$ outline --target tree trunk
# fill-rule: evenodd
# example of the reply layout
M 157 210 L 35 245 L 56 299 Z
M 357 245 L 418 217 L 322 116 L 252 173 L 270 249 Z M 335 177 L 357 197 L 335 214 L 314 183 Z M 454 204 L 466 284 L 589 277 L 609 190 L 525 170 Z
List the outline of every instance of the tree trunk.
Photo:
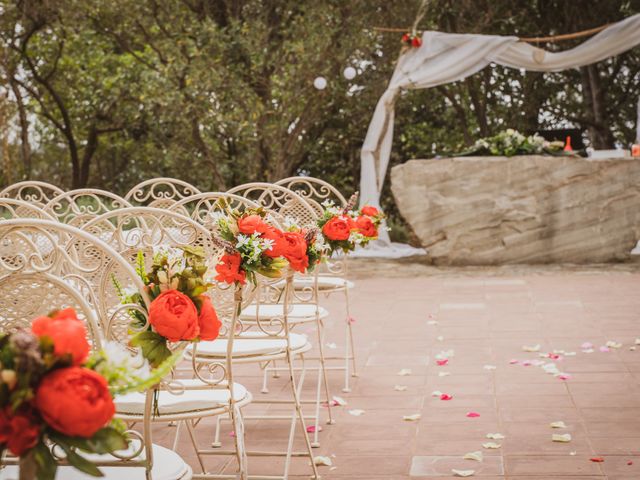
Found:
M 611 131 L 608 127 L 606 104 L 606 95 L 601 83 L 601 79 L 598 71 L 597 64 L 593 64 L 580 68 L 581 76 L 581 81 L 584 93 L 584 101 L 586 109 L 586 117 L 590 119 L 588 127 L 592 147 L 596 149 L 606 149 L 613 148 L 615 140 Z
M 16 98 L 20 128 L 21 149 L 20 147 L 23 169 L 23 178 L 29 179 L 31 175 L 32 164 L 31 151 L 29 140 L 29 123 L 23 101 L 22 93 L 14 79 L 13 76 L 10 76 L 10 86 L 14 95 Z

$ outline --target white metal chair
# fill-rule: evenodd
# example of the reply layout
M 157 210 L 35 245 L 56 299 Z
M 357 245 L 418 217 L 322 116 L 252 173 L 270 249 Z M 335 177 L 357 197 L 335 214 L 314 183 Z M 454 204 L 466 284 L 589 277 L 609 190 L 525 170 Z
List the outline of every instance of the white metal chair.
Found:
M 0 198 L 8 198 L 20 200 L 41 206 L 45 205 L 52 199 L 65 192 L 61 188 L 45 182 L 37 181 L 23 181 L 11 185 L 0 191 Z
M 160 177 L 144 181 L 136 185 L 123 198 L 132 204 L 160 208 L 166 208 L 187 197 L 201 193 L 199 189 L 184 181 L 176 179 Z
M 318 293 L 326 296 L 341 292 L 344 296 L 346 314 L 345 323 L 345 349 L 344 356 L 338 357 L 325 357 L 326 360 L 343 360 L 343 367 L 336 367 L 345 371 L 343 391 L 350 392 L 350 376 L 357 376 L 357 365 L 351 312 L 350 307 L 349 291 L 354 287 L 354 283 L 348 279 L 348 255 L 340 255 L 327 259 L 326 263 L 318 270 L 317 283 Z M 322 203 L 328 200 L 332 202 L 337 206 L 343 208 L 347 206 L 347 200 L 337 189 L 327 182 L 313 177 L 294 176 L 280 180 L 274 183 L 289 188 L 304 198 L 315 211 L 321 216 L 324 210 Z M 294 288 L 301 289 L 307 287 L 312 283 L 309 278 L 297 277 L 294 281 Z
M 86 188 L 68 191 L 61 194 L 53 198 L 44 206 L 43 210 L 63 223 L 79 227 L 88 221 L 106 212 L 131 206 L 128 202 L 121 197 L 113 193 L 103 190 Z
M 31 219 L 15 219 L 0 222 L 0 331 L 8 331 L 28 327 L 31 319 L 55 309 L 72 307 L 86 323 L 93 348 L 99 348 L 105 338 L 102 327 L 105 323 L 94 303 L 95 296 L 87 295 L 86 283 L 83 279 L 84 266 L 76 260 L 84 255 L 68 255 L 69 251 L 78 245 L 90 246 L 87 251 L 93 256 L 98 252 L 109 257 L 118 267 L 120 281 L 141 288 L 141 283 L 132 267 L 105 243 L 71 226 L 45 220 Z M 139 395 L 145 399 L 141 416 L 142 432 L 129 429 L 128 434 L 132 440 L 129 448 L 114 455 L 90 455 L 90 460 L 102 468 L 106 478 L 120 479 L 191 480 L 192 470 L 175 452 L 153 444 L 150 423 L 152 401 L 155 393 L 153 389 Z M 89 477 L 67 465 L 65 457 L 59 458 L 58 478 L 81 480 Z M 1 462 L 4 467 L 0 471 L 0 480 L 16 478 L 18 458 L 4 457 Z M 47 255 L 42 255 L 32 240 L 35 236 L 49 240 L 51 248 Z M 121 305 L 106 322 L 110 324 L 117 318 L 122 318 L 129 309 L 139 307 L 135 305 Z M 143 299 L 148 302 L 148 297 L 142 291 Z

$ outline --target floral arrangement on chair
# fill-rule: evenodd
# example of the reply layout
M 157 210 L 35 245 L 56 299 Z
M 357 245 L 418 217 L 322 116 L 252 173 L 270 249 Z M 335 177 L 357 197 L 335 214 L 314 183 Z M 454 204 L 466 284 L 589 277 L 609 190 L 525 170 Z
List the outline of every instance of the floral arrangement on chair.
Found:
M 54 480 L 58 464 L 47 444 L 53 443 L 63 450 L 69 464 L 87 474 L 94 476 L 103 476 L 97 466 L 77 452 L 104 454 L 127 448 L 129 443 L 124 422 L 114 419 L 115 409 L 112 395 L 148 388 L 165 372 L 152 372 L 144 362 L 133 369 L 129 353 L 117 344 L 109 345 L 109 349 L 120 347 L 123 358 L 110 358 L 107 349 L 89 355 L 90 350 L 85 324 L 79 320 L 74 309 L 68 308 L 34 319 L 30 330 L 21 330 L 0 336 L 0 450 L 6 450 L 20 458 L 21 478 L 36 478 L 40 480 Z
M 345 253 L 355 250 L 356 246 L 366 246 L 370 241 L 378 238 L 378 232 L 385 215 L 375 207 L 366 205 L 360 211 L 354 210 L 358 194 L 356 192 L 349 200 L 344 209 L 340 209 L 330 200 L 323 202 L 324 212 L 318 222 L 320 228 L 332 255 L 336 250 Z
M 143 356 L 156 368 L 173 355 L 168 343 L 186 341 L 214 340 L 218 337 L 221 323 L 209 297 L 205 294 L 212 284 L 206 282 L 204 277 L 208 269 L 205 260 L 204 248 L 199 247 L 181 247 L 181 249 L 163 249 L 154 253 L 153 263 L 150 271 L 146 271 L 144 253 L 138 252 L 136 271 L 146 287 L 146 291 L 152 300 L 148 310 L 148 322 L 139 311 L 130 310 L 133 317 L 131 345 L 141 347 Z M 123 303 L 134 303 L 144 306 L 139 292 L 128 293 L 113 279 Z
M 260 274 L 270 278 L 280 278 L 287 265 L 292 269 L 301 273 L 312 271 L 322 256 L 322 239 L 318 240 L 318 233 L 315 229 L 305 230 L 290 222 L 286 230 L 282 231 L 270 225 L 265 221 L 266 213 L 263 209 L 247 209 L 242 212 L 237 210 L 229 211 L 227 215 L 221 213 L 216 219 L 217 231 L 221 238 L 216 240 L 225 251 L 216 267 L 218 281 L 230 284 L 245 284 L 247 279 L 255 285 L 257 281 L 256 274 Z

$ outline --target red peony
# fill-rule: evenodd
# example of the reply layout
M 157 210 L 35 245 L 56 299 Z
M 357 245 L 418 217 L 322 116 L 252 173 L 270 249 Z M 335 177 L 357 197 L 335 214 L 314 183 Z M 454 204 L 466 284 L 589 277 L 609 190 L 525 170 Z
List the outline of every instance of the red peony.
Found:
M 275 258 L 283 256 L 286 247 L 286 243 L 284 239 L 284 235 L 282 231 L 274 227 L 270 227 L 262 234 L 261 238 L 267 239 L 273 242 L 271 249 L 264 251 L 265 255 L 271 258 Z
M 379 215 L 379 211 L 376 207 L 368 205 L 366 205 L 362 207 L 361 211 L 362 215 L 365 215 L 371 217 L 375 217 Z
M 35 404 L 41 415 L 47 424 L 54 429 L 66 435 L 90 438 L 113 418 L 115 411 L 114 404 L 104 377 L 92 370 L 80 367 L 69 367 L 56 370 L 44 377 L 36 393 Z
M 289 264 L 292 269 L 301 273 L 305 272 L 309 264 L 309 259 L 307 255 L 307 244 L 302 234 L 298 232 L 286 232 L 283 234 L 285 245 L 285 247 L 283 256 L 288 260 Z
M 411 43 L 412 47 L 417 48 L 421 46 L 422 45 L 422 41 L 420 37 L 416 36 L 412 39 Z
M 42 316 L 33 320 L 31 328 L 34 335 L 38 337 L 48 337 L 53 341 L 55 355 L 61 357 L 69 355 L 74 365 L 80 365 L 85 361 L 90 351 L 90 347 L 87 338 L 87 331 L 83 322 L 78 319 L 75 310 L 71 308 L 69 308 L 56 312 L 52 317 Z
M 364 215 L 358 217 L 355 221 L 355 225 L 359 233 L 360 233 L 366 237 L 372 238 L 376 238 L 378 236 L 378 232 L 376 227 L 370 217 Z
M 170 341 L 174 342 L 182 340 L 192 340 L 199 335 L 198 314 L 197 308 L 191 299 L 186 295 L 176 290 L 167 290 L 161 294 L 151 302 L 149 309 L 149 322 L 154 328 L 156 332 L 165 337 Z
M 405 43 L 409 43 L 410 39 L 410 35 L 408 33 L 404 33 L 406 34 L 403 34 L 401 41 Z
M 12 413 L 9 406 L 6 409 L 0 410 L 0 444 L 5 444 L 10 452 L 16 456 L 20 456 L 37 444 L 40 433 L 40 426 L 32 415 L 28 413 Z
M 218 281 L 232 284 L 237 281 L 242 284 L 245 284 L 246 273 L 241 268 L 241 257 L 239 253 L 232 254 L 226 254 L 222 256 L 219 263 L 215 268 L 218 274 L 215 278 Z
M 269 225 L 264 222 L 261 216 L 256 214 L 252 214 L 238 219 L 237 223 L 239 231 L 243 234 L 250 235 L 257 232 L 257 233 L 262 234 L 269 229 Z
M 349 216 L 341 215 L 332 218 L 323 225 L 322 234 L 330 240 L 339 241 L 348 240 L 352 229 L 354 228 L 353 220 Z
M 200 296 L 201 302 L 200 313 L 198 319 L 201 340 L 211 341 L 216 339 L 218 337 L 221 323 L 213 306 L 209 297 L 205 295 Z

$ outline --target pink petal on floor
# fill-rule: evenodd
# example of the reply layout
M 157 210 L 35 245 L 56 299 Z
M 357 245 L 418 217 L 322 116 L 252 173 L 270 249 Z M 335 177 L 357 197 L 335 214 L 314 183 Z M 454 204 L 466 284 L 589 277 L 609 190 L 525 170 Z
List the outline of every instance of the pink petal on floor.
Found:
M 436 360 L 437 365 L 439 366 L 443 366 L 448 364 L 448 359 L 439 359 L 441 360 Z
M 234 431 L 230 431 L 229 434 L 230 437 L 235 437 L 235 433 Z
M 466 417 L 471 418 L 475 418 L 480 417 L 480 414 L 476 412 L 468 412 L 466 415 Z
M 511 359 L 509 362 L 509 364 L 514 365 L 514 364 L 518 364 L 519 362 L 519 360 L 515 359 Z
M 533 365 L 533 362 L 528 360 L 526 360 L 520 363 L 525 367 Z
M 566 380 L 570 379 L 570 375 L 566 374 L 557 375 L 559 376 L 557 377 L 561 380 Z
M 440 396 L 440 400 L 446 401 L 454 399 L 453 398 L 453 396 L 448 394 L 441 394 Z
M 311 425 L 306 428 L 307 433 L 315 433 L 316 431 L 316 427 L 315 425 Z M 320 432 L 322 431 L 322 426 L 318 426 L 317 431 Z
M 348 317 L 347 318 L 347 322 L 350 324 L 352 324 L 356 322 L 356 319 L 354 317 L 350 316 Z
M 581 346 L 582 349 L 590 349 L 594 347 L 594 345 L 590 342 L 584 342 Z
M 610 352 L 610 348 L 606 346 L 601 346 L 600 348 L 599 346 L 599 351 L 604 353 L 609 352 Z
M 633 460 L 632 462 L 631 460 L 627 462 L 627 465 L 633 465 Z
M 601 463 L 605 461 L 604 458 L 600 457 L 591 457 L 589 460 L 592 462 L 597 463 Z
M 553 353 L 550 353 L 546 356 L 549 358 L 554 360 L 561 359 L 561 355 Z

